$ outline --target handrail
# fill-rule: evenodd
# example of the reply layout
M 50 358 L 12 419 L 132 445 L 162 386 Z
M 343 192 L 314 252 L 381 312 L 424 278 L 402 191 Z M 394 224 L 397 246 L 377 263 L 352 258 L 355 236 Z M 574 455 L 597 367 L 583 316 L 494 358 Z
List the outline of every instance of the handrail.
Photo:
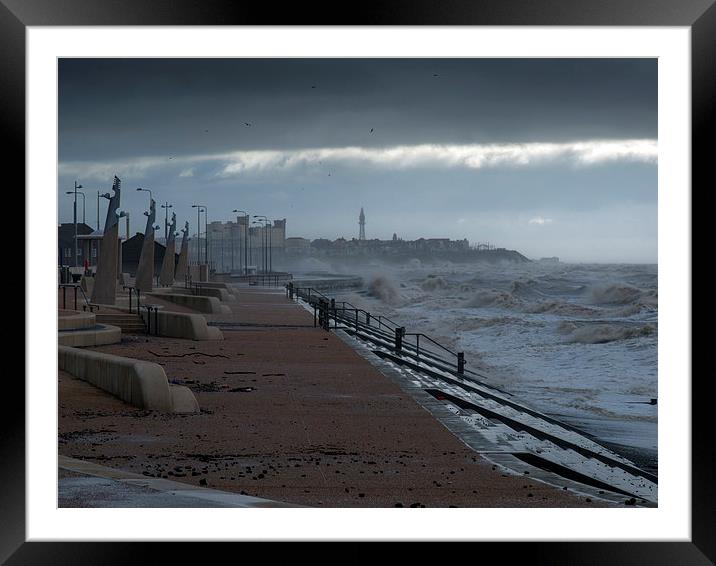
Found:
M 405 327 L 399 326 L 395 321 L 383 316 L 372 317 L 371 313 L 354 305 L 347 301 L 339 301 L 342 306 L 338 307 L 335 300 L 312 288 L 305 288 L 295 287 L 291 284 L 286 285 L 287 294 L 292 299 L 294 295 L 305 300 L 314 307 L 314 327 L 320 321 L 320 325 L 326 330 L 330 329 L 329 320 L 332 314 L 334 321 L 334 328 L 338 328 L 338 320 L 345 324 L 348 330 L 353 326 L 357 335 L 361 326 L 370 328 L 373 333 L 377 332 L 383 335 L 386 341 L 390 340 L 391 336 L 382 330 L 382 325 L 394 331 L 394 350 L 400 352 L 403 348 L 403 336 L 416 336 L 416 342 L 415 346 L 407 344 L 404 346 L 415 350 L 415 356 L 420 364 L 420 337 L 424 338 L 436 346 L 457 358 L 456 366 L 458 375 L 464 375 L 465 361 L 464 352 L 455 352 L 441 344 L 429 336 L 423 333 L 406 333 Z M 431 352 L 429 348 L 424 355 L 443 361 L 436 352 Z M 323 298 L 323 304 L 319 301 L 312 301 L 312 293 Z M 371 317 L 378 320 L 378 329 L 371 325 Z M 365 313 L 365 323 L 359 320 L 358 313 Z M 349 319 L 347 315 L 347 311 L 355 312 L 355 318 Z M 383 318 L 395 326 L 391 329 L 388 324 L 383 323 Z
M 423 333 L 405 333 L 406 336 L 412 336 L 421 337 L 425 338 L 437 346 L 455 356 L 458 356 L 458 353 L 454 352 L 436 341 L 429 336 Z
M 149 335 L 151 334 L 151 313 L 153 309 L 155 314 L 154 321 L 154 334 L 158 336 L 158 312 L 159 308 L 158 305 L 145 304 L 141 306 L 147 309 L 147 320 L 145 324 L 146 334 Z
M 90 308 L 90 312 L 94 312 L 94 308 L 97 308 L 99 311 L 99 305 L 91 302 L 87 296 L 84 290 L 79 283 L 68 283 L 62 284 L 62 283 L 57 286 L 63 290 L 63 309 L 67 308 L 66 307 L 66 288 L 74 288 L 74 310 L 77 310 L 77 291 L 79 291 L 84 299 L 85 304 L 83 306 L 83 311 L 88 307 Z
M 331 300 L 328 297 L 316 289 L 315 289 L 311 287 L 294 287 L 294 292 L 299 296 L 301 291 L 308 290 L 308 297 L 310 300 L 311 294 L 311 292 L 327 300 Z

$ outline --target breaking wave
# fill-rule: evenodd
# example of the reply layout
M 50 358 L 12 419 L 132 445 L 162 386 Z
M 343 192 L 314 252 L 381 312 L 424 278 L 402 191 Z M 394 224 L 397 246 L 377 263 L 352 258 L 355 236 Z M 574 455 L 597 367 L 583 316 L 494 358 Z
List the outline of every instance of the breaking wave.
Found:
M 377 276 L 371 279 L 367 287 L 367 294 L 372 297 L 380 300 L 386 303 L 393 305 L 397 304 L 401 299 L 400 294 L 394 282 L 383 276 Z
M 526 312 L 536 314 L 548 313 L 566 316 L 586 316 L 595 315 L 598 311 L 589 307 L 577 304 L 558 301 L 542 301 L 537 303 L 528 305 L 525 309 Z
M 466 302 L 465 306 L 470 307 L 500 306 L 506 308 L 515 308 L 521 306 L 521 301 L 508 292 L 492 290 L 488 291 L 479 291 L 470 299 Z
M 618 341 L 627 339 L 651 336 L 656 333 L 656 327 L 650 324 L 642 325 L 604 324 L 595 324 L 581 325 L 571 322 L 564 322 L 560 324 L 559 329 L 562 333 L 567 334 L 566 342 L 571 343 L 594 344 L 600 344 Z
M 656 290 L 644 290 L 634 286 L 626 284 L 612 284 L 610 285 L 600 285 L 592 287 L 589 290 L 592 302 L 596 304 L 613 305 L 624 305 L 639 302 L 656 306 L 658 302 L 658 295 Z
M 448 282 L 442 276 L 434 275 L 428 275 L 426 279 L 422 282 L 421 287 L 424 291 L 433 291 L 441 289 L 445 289 L 449 287 Z

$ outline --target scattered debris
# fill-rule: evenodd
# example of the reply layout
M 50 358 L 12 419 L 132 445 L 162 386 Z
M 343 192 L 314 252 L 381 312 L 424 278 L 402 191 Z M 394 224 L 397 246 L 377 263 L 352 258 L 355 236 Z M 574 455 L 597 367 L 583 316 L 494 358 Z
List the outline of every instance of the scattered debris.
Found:
M 197 356 L 202 355 L 200 356 L 215 357 L 221 357 L 227 359 L 230 357 L 223 354 L 210 354 L 202 352 L 193 352 L 181 354 L 163 354 L 157 353 L 151 350 L 146 350 L 150 353 L 157 357 L 176 357 Z

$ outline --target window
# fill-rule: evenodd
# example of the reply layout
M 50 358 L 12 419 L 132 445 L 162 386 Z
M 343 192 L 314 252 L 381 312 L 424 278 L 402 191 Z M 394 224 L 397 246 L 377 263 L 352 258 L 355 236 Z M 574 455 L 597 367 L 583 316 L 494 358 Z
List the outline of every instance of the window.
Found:
M 92 245 L 92 257 L 95 258 L 97 257 L 97 248 L 95 244 L 93 247 Z
M 71 257 L 72 255 L 72 249 L 70 248 L 64 248 L 64 256 L 67 257 Z

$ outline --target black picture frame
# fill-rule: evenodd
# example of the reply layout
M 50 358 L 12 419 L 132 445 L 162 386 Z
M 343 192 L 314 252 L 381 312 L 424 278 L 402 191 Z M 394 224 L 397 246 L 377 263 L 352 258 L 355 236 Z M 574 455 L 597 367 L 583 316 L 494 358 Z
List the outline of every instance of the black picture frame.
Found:
M 25 185 L 25 35 L 27 26 L 146 25 L 538 25 L 593 26 L 686 26 L 691 28 L 692 66 L 692 187 L 697 183 L 705 190 L 709 165 L 713 160 L 706 135 L 714 130 L 716 34 L 716 7 L 713 0 L 603 0 L 597 3 L 584 0 L 441 0 L 364 1 L 340 12 L 338 2 L 292 3 L 278 9 L 268 3 L 251 3 L 228 0 L 147 0 L 0 0 L 0 113 L 6 145 L 5 156 L 16 187 Z M 508 559 L 553 564 L 713 564 L 716 560 L 716 500 L 711 468 L 716 457 L 709 419 L 711 411 L 707 372 L 692 379 L 692 536 L 690 542 L 482 543 L 480 551 L 495 550 Z M 12 564 L 74 564 L 125 563 L 146 556 L 153 543 L 25 543 L 25 437 L 24 382 L 6 377 L 3 386 L 6 400 L 0 450 L 0 515 L 0 560 Z M 205 554 L 207 550 L 198 550 L 195 545 L 179 546 L 182 562 Z M 350 555 L 353 561 L 374 552 L 368 548 Z M 171 560 L 172 549 L 162 548 L 163 559 Z M 308 549 L 293 550 L 295 561 Z M 691 379 L 689 375 L 670 378 Z

